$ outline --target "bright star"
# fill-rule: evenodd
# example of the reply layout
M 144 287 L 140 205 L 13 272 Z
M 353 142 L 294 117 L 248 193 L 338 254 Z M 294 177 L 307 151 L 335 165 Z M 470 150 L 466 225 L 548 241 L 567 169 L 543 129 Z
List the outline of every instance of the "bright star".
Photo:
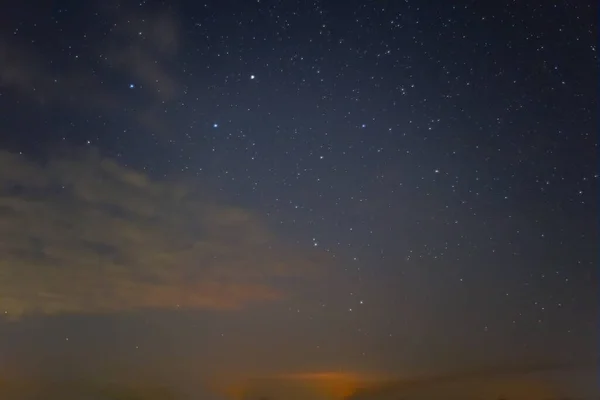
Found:
M 218 128 L 218 124 L 216 123 L 214 123 L 213 126 L 213 128 Z
M 135 88 L 135 86 L 132 82 L 130 85 L 129 83 L 129 88 L 131 89 Z
M 250 75 L 250 79 L 252 80 L 255 79 L 255 75 Z

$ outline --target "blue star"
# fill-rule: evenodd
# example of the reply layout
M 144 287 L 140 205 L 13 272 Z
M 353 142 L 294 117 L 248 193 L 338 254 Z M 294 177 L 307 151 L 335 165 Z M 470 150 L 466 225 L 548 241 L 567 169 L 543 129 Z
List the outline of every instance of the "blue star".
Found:
M 214 123 L 213 126 L 213 128 L 218 128 L 218 124 L 216 123 Z
M 129 83 L 129 88 L 132 89 L 136 88 L 135 87 L 135 86 L 132 82 L 130 85 Z

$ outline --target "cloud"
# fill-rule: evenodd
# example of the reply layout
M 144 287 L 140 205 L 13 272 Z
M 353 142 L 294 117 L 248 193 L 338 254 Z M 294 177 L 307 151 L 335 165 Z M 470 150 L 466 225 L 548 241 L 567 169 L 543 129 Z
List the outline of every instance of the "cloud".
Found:
M 548 386 L 543 383 L 530 379 L 508 378 L 494 378 L 486 380 L 466 380 L 446 382 L 440 382 L 435 384 L 414 386 L 410 385 L 400 385 L 393 387 L 364 389 L 347 398 L 347 400 L 390 400 L 394 399 L 419 400 L 468 400 L 491 399 L 530 400 L 545 400 L 552 399 L 555 392 Z
M 33 44 L 13 39 L 9 41 L 4 38 L 0 38 L 0 88 L 6 88 L 42 106 L 58 106 L 81 109 L 108 110 L 116 109 L 119 104 L 117 97 L 103 86 L 97 77 L 89 71 L 93 69 L 78 68 L 73 66 L 58 68 L 50 61 L 43 57 Z
M 161 102 L 172 100 L 182 91 L 182 85 L 178 83 L 169 69 L 170 60 L 176 56 L 180 40 L 179 24 L 173 15 L 169 13 L 157 13 L 138 18 L 135 13 L 128 17 L 120 18 L 113 29 L 105 52 L 105 62 L 109 67 L 118 69 L 132 77 L 136 84 L 150 90 L 151 95 Z
M 180 183 L 159 181 L 91 152 L 67 157 L 52 158 L 42 165 L 15 154 L 0 152 L 0 304 L 0 312 L 12 318 L 31 313 L 69 313 L 112 312 L 145 308 L 235 310 L 253 303 L 275 301 L 286 296 L 288 288 L 295 282 L 317 277 L 324 264 L 317 253 L 310 255 L 281 241 L 258 215 L 247 209 L 225 204 L 208 196 L 207 188 L 196 188 Z
M 145 14 L 116 7 L 99 6 L 98 12 L 110 23 L 106 31 L 90 36 L 89 48 L 95 50 L 73 49 L 73 54 L 56 56 L 57 47 L 56 43 L 31 42 L 14 37 L 0 37 L 0 87 L 12 91 L 21 97 L 44 107 L 60 107 L 72 111 L 123 113 L 149 133 L 165 137 L 172 132 L 163 111 L 168 103 L 180 99 L 184 91 L 184 85 L 178 79 L 176 60 L 181 43 L 180 24 L 173 14 L 163 10 Z M 130 83 L 134 85 L 136 92 L 128 93 Z M 55 52 L 52 56 L 47 56 L 48 48 Z
M 476 371 L 418 379 L 399 379 L 365 384 L 345 399 L 350 400 L 383 400 L 394 399 L 419 400 L 448 399 L 473 400 L 486 398 L 493 399 L 506 398 L 512 400 L 544 400 L 560 398 L 564 396 L 573 395 L 572 378 L 570 374 L 590 371 L 596 367 L 585 364 L 575 365 L 559 363 L 542 363 L 544 364 L 480 369 Z
M 0 37 L 0 87 L 9 87 L 14 88 L 20 91 L 32 90 L 35 86 L 35 77 L 40 75 L 40 70 L 38 60 L 31 55 L 23 51 L 21 47 L 16 46 Z
M 53 381 L 38 379 L 19 380 L 0 380 L 0 395 L 4 398 L 14 400 L 32 400 L 42 398 L 48 400 L 73 400 L 77 399 L 110 400 L 140 399 L 149 400 L 180 399 L 184 398 L 178 391 L 171 388 L 158 385 L 144 384 L 134 384 L 99 383 L 91 381 Z

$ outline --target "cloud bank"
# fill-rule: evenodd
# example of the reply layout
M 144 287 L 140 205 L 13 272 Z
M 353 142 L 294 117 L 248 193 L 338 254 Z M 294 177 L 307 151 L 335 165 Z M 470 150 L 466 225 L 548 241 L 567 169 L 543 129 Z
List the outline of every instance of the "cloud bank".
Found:
M 157 386 L 128 385 L 108 384 L 98 384 L 94 382 L 52 382 L 25 380 L 27 381 L 12 381 L 0 380 L 0 395 L 4 398 L 12 400 L 34 400 L 38 399 L 53 400 L 78 400 L 82 399 L 97 400 L 113 400 L 142 399 L 146 400 L 185 399 L 177 391 L 167 387 Z
M 55 158 L 41 164 L 33 162 L 20 155 L 0 151 L 0 292 L 0 313 L 13 318 L 30 313 L 45 314 L 111 312 L 149 308 L 175 309 L 184 308 L 219 310 L 235 310 L 253 303 L 282 299 L 295 282 L 316 276 L 323 265 L 319 255 L 289 247 L 271 232 L 261 217 L 246 209 L 220 203 L 206 194 L 206 188 L 192 188 L 181 183 L 156 181 L 145 175 L 89 152 L 75 156 Z
M 597 363 L 576 364 L 552 363 L 508 367 L 486 368 L 475 371 L 417 379 L 394 380 L 365 385 L 346 398 L 346 400 L 394 400 L 398 399 L 415 400 L 453 399 L 460 400 L 498 399 L 519 400 L 586 399 L 595 398 L 596 389 Z

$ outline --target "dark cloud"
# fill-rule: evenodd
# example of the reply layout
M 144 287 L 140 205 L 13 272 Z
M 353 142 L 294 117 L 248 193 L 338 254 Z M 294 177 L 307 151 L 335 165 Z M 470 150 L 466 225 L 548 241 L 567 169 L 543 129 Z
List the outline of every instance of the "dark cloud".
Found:
M 29 313 L 108 312 L 146 308 L 192 308 L 218 310 L 238 309 L 251 303 L 277 300 L 286 296 L 289 283 L 317 276 L 324 265 L 317 255 L 313 257 L 281 242 L 258 216 L 251 211 L 211 199 L 206 188 L 195 188 L 172 182 L 160 182 L 108 159 L 89 153 L 75 157 L 53 158 L 43 165 L 34 163 L 19 155 L 0 152 L 0 254 L 0 293 L 2 312 L 11 318 Z
M 101 384 L 96 382 L 84 381 L 57 381 L 35 380 L 0 380 L 0 395 L 4 398 L 12 400 L 34 400 L 38 399 L 53 400 L 78 400 L 82 399 L 91 400 L 115 400 L 138 399 L 150 400 L 181 399 L 188 398 L 183 396 L 178 391 L 160 385 L 142 384 L 130 385 L 105 382 Z
M 0 38 L 0 86 L 5 87 L 12 88 L 22 93 L 33 94 L 41 71 L 41 66 L 38 60 L 31 54 L 22 50 L 22 47 L 7 41 L 3 38 Z
M 419 379 L 401 379 L 365 384 L 351 395 L 346 400 L 388 400 L 401 398 L 411 400 L 454 399 L 466 400 L 506 398 L 512 400 L 544 400 L 561 398 L 562 393 L 573 393 L 573 388 L 568 385 L 574 373 L 585 377 L 598 368 L 594 363 L 586 363 L 577 365 L 558 363 L 540 363 L 542 364 L 508 367 L 486 368 L 471 372 L 466 372 Z
M 67 68 L 59 68 L 43 56 L 33 44 L 20 41 L 16 39 L 8 40 L 0 37 L 0 87 L 13 91 L 23 98 L 28 99 L 42 106 L 57 106 L 78 109 L 109 110 L 117 108 L 120 103 L 117 96 L 105 87 L 97 77 L 89 73 L 89 69 Z
M 26 42 L 16 37 L 0 37 L 0 88 L 8 89 L 23 98 L 45 107 L 61 107 L 71 110 L 82 110 L 98 112 L 123 112 L 147 132 L 165 137 L 170 134 L 171 128 L 162 115 L 166 106 L 183 95 L 183 85 L 177 80 L 173 61 L 180 46 L 180 23 L 171 13 L 157 12 L 141 16 L 136 13 L 121 9 L 117 13 L 109 7 L 100 7 L 99 11 L 108 20 L 113 22 L 98 42 L 91 41 L 90 46 L 97 49 L 98 59 L 77 58 L 68 68 L 57 64 L 43 52 L 37 43 Z M 145 100 L 132 108 L 123 94 L 130 84 L 143 93 Z M 113 83 L 103 80 L 100 76 L 115 78 Z M 123 82 L 120 86 L 114 82 Z

